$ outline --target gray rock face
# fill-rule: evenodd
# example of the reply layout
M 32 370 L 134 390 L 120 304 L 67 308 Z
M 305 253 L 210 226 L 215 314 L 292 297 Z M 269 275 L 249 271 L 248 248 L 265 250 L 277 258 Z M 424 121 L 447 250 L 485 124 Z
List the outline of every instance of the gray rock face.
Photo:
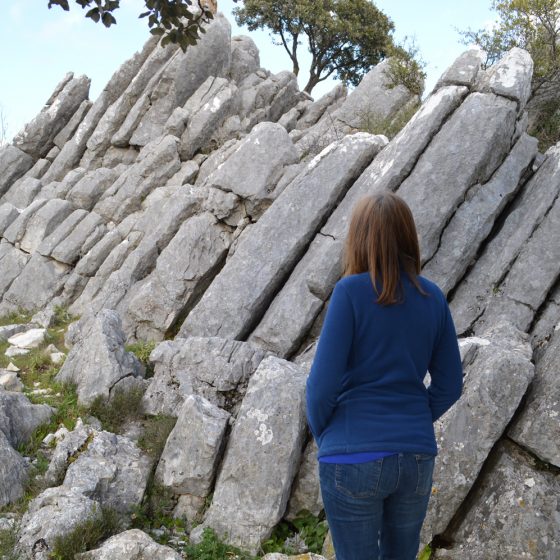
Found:
M 484 51 L 478 48 L 473 48 L 462 53 L 442 75 L 436 85 L 436 90 L 443 86 L 452 85 L 460 85 L 470 87 L 474 85 L 484 59 Z
M 12 145 L 7 145 L 0 148 L 0 169 L 2 169 L 2 173 L 0 177 L 0 198 L 8 190 L 12 183 L 18 179 L 28 171 L 33 165 L 34 161 L 32 157 L 23 151 Z
M 171 548 L 157 543 L 145 533 L 138 529 L 132 529 L 113 536 L 106 540 L 101 547 L 85 553 L 78 554 L 74 557 L 78 560 L 181 560 L 182 556 Z
M 133 354 L 124 350 L 125 339 L 119 316 L 113 311 L 107 309 L 102 311 L 96 316 L 85 316 L 80 320 L 79 335 L 74 340 L 74 345 L 55 379 L 61 383 L 76 383 L 79 401 L 85 404 L 91 404 L 96 397 L 100 395 L 105 399 L 109 398 L 111 390 L 116 383 L 126 376 L 143 377 L 142 367 Z
M 272 296 L 299 258 L 322 222 L 334 207 L 354 180 L 384 144 L 383 139 L 364 134 L 354 135 L 334 144 L 311 162 L 300 176 L 287 187 L 240 242 L 235 251 L 181 327 L 180 335 L 223 336 L 236 339 L 243 338 L 266 308 Z
M 69 121 L 89 94 L 90 79 L 85 76 L 74 77 L 70 73 L 60 85 L 38 116 L 25 126 L 23 130 L 14 137 L 14 145 L 26 153 L 37 159 L 46 155 L 53 146 L 55 137 Z
M 307 106 L 303 114 L 298 120 L 296 126 L 297 130 L 304 130 L 315 124 L 323 115 L 328 110 L 330 111 L 337 108 L 336 104 L 345 98 L 347 91 L 345 87 L 341 84 L 339 84 L 319 99 Z
M 190 337 L 186 339 L 177 338 L 173 341 L 166 341 L 159 344 L 150 355 L 150 360 L 155 366 L 155 374 L 142 400 L 144 410 L 150 414 L 177 415 L 186 397 L 192 394 L 200 395 L 218 407 L 236 413 L 244 394 L 249 380 L 267 353 L 254 344 L 218 338 Z
M 255 126 L 251 133 L 242 141 L 238 145 L 236 149 L 228 158 L 226 162 L 210 175 L 204 184 L 234 193 L 243 199 L 247 211 L 250 216 L 258 217 L 275 197 L 275 188 L 286 166 L 300 161 L 296 150 L 285 129 L 279 124 L 265 122 Z
M 4 294 L 9 289 L 13 282 L 19 275 L 29 260 L 29 255 L 17 249 L 5 240 L 0 240 L 0 261 L 2 269 L 2 275 L 0 275 L 0 294 Z
M 430 542 L 433 536 L 441 534 L 445 529 L 470 489 L 490 451 L 513 416 L 534 375 L 534 367 L 531 361 L 532 352 L 526 336 L 504 322 L 483 336 L 491 343 L 478 348 L 476 358 L 465 370 L 465 386 L 461 399 L 435 424 L 439 453 L 434 474 L 433 490 L 426 519 L 423 528 L 423 542 Z
M 156 470 L 156 479 L 165 486 L 170 488 L 176 494 L 190 494 L 201 497 L 207 496 L 211 489 L 218 460 L 230 415 L 199 395 L 188 395 L 179 411 L 176 424 L 169 436 Z
M 557 381 L 560 370 L 560 329 L 556 329 L 544 352 L 536 364 L 535 375 L 526 404 L 521 413 L 516 419 L 508 434 L 514 440 L 537 455 L 541 459 L 560 468 L 560 389 Z
M 33 201 L 41 190 L 42 184 L 40 180 L 32 177 L 23 177 L 14 184 L 2 199 L 2 202 L 8 202 L 19 208 L 24 208 Z
M 301 452 L 305 429 L 304 393 L 306 374 L 295 365 L 277 358 L 269 357 L 262 362 L 250 381 L 248 389 L 232 431 L 222 466 L 217 480 L 212 502 L 203 523 L 194 529 L 190 536 L 196 541 L 200 538 L 204 527 L 211 527 L 229 542 L 255 551 L 262 540 L 269 536 L 274 526 L 281 518 L 287 505 L 290 489 Z
M 484 478 L 474 494 L 472 504 L 464 519 L 452 536 L 455 544 L 451 550 L 438 550 L 435 557 L 459 560 L 466 558 L 474 560 L 498 560 L 504 558 L 532 558 L 546 560 L 555 560 L 560 553 L 560 525 L 558 521 L 560 486 L 557 476 L 538 467 L 532 457 L 507 440 L 495 451 L 494 468 Z
M 13 205 L 9 203 L 3 203 L 0 207 L 0 236 L 3 235 L 4 231 L 17 219 L 21 212 Z
M 69 141 L 74 134 L 76 130 L 87 114 L 87 113 L 92 106 L 92 102 L 84 99 L 74 114 L 63 129 L 54 137 L 54 145 L 61 150 L 66 142 Z
M 133 507 L 140 504 L 146 487 L 152 464 L 152 460 L 143 452 L 128 438 L 107 432 L 101 431 L 89 437 L 83 445 L 87 448 L 82 450 L 74 461 L 68 466 L 62 487 L 67 487 L 121 513 L 128 513 Z
M 25 395 L 0 389 L 0 429 L 4 434 L 11 445 L 14 447 L 27 442 L 37 427 L 48 422 L 55 411 L 52 407 L 42 404 L 38 405 L 32 404 Z
M 0 463 L 0 508 L 15 501 L 24 495 L 24 486 L 27 480 L 27 471 L 25 462 L 22 456 L 16 451 L 13 448 L 1 428 L 0 431 L 0 455 L 3 459 Z
M 119 173 L 111 169 L 101 168 L 92 172 L 86 173 L 83 178 L 78 181 L 67 194 L 66 199 L 78 207 L 90 211 L 103 194 L 112 184 L 117 178 Z
M 16 550 L 20 558 L 28 560 L 47 560 L 56 538 L 70 533 L 75 527 L 86 520 L 100 518 L 100 509 L 97 502 L 88 498 L 77 490 L 62 486 L 48 488 L 30 502 L 28 509 L 21 521 Z
M 257 46 L 251 38 L 247 36 L 234 36 L 231 41 L 231 62 L 229 74 L 232 80 L 239 84 L 248 76 L 259 69 L 260 65 L 260 56 Z

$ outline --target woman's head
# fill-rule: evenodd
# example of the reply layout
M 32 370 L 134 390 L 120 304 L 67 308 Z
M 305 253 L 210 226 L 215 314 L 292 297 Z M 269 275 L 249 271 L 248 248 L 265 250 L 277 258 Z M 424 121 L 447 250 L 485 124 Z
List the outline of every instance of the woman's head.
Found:
M 357 202 L 352 214 L 344 252 L 344 276 L 370 271 L 374 288 L 377 292 L 375 279 L 382 279 L 382 288 L 377 301 L 381 304 L 397 303 L 401 266 L 419 291 L 423 293 L 417 278 L 420 273 L 420 255 L 417 232 L 411 210 L 403 199 L 391 192 L 367 196 Z

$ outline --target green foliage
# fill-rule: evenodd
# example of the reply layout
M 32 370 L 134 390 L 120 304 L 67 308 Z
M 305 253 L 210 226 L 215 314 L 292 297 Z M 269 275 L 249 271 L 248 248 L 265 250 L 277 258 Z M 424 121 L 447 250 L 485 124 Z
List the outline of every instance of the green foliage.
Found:
M 3 326 L 15 324 L 22 324 L 30 322 L 32 315 L 33 314 L 21 308 L 19 311 L 13 312 L 2 317 L 0 317 L 0 326 Z
M 529 128 L 528 133 L 539 139 L 539 150 L 544 153 L 550 147 L 560 141 L 560 99 L 556 100 L 552 100 L 540 106 L 539 117 L 535 119 L 533 125 Z
M 152 377 L 154 373 L 153 367 L 149 360 L 149 356 L 156 346 L 156 343 L 152 341 L 146 342 L 139 342 L 126 346 L 126 350 L 135 354 L 138 359 L 144 366 L 146 370 L 146 378 Z
M 390 81 L 390 87 L 395 87 L 399 85 L 403 85 L 410 91 L 418 96 L 422 95 L 424 88 L 424 81 L 426 77 L 424 70 L 426 64 L 421 57 L 417 46 L 414 41 L 405 37 L 402 43 L 394 47 L 390 54 L 388 73 Z
M 426 545 L 424 549 L 421 552 L 418 557 L 418 560 L 430 560 L 430 559 L 432 555 L 432 550 L 430 546 L 431 545 Z
M 338 79 L 356 86 L 365 73 L 390 54 L 394 47 L 392 36 L 394 26 L 391 20 L 369 0 L 290 0 L 283 2 L 277 2 L 273 0 L 245 0 L 242 7 L 234 8 L 234 15 L 238 25 L 245 25 L 251 30 L 267 28 L 273 37 L 278 37 L 276 44 L 283 46 L 293 63 L 293 71 L 297 75 L 299 71 L 298 48 L 301 44 L 301 38 L 306 37 L 309 50 L 312 56 L 309 81 L 303 90 L 309 93 L 319 83 L 334 74 Z
M 190 46 L 196 44 L 200 38 L 200 33 L 205 33 L 204 25 L 208 23 L 213 17 L 213 12 L 211 2 L 199 0 L 144 0 L 145 11 L 140 14 L 140 18 L 148 18 L 148 24 L 151 34 L 162 37 L 161 46 L 171 43 L 178 44 L 184 52 Z M 83 9 L 87 9 L 85 16 L 97 23 L 100 22 L 108 28 L 117 23 L 113 13 L 120 8 L 120 0 L 74 0 Z M 48 4 L 49 10 L 54 4 L 66 11 L 70 10 L 69 0 L 49 0 Z M 190 10 L 193 4 L 199 9 L 197 13 Z
M 148 417 L 144 422 L 144 431 L 138 442 L 139 447 L 156 460 L 160 457 L 168 437 L 176 422 L 176 418 L 170 416 L 160 415 Z
M 359 115 L 360 123 L 359 131 L 366 132 L 376 135 L 381 134 L 385 135 L 389 140 L 393 139 L 415 114 L 420 106 L 419 102 L 408 105 L 399 111 L 396 116 L 389 118 L 384 118 L 374 111 L 364 111 Z
M 291 522 L 287 521 L 283 521 L 276 526 L 270 538 L 263 543 L 262 548 L 264 553 L 279 552 L 286 554 L 296 554 L 302 551 L 295 550 L 291 545 L 290 542 L 295 540 L 295 536 L 300 542 L 304 543 L 306 551 L 320 554 L 322 550 L 323 544 L 328 530 L 328 526 L 324 518 L 315 516 L 306 510 L 302 510 Z
M 185 550 L 186 560 L 219 560 L 223 559 L 234 560 L 255 560 L 255 557 L 248 554 L 235 547 L 230 546 L 222 543 L 213 530 L 209 528 L 205 528 L 203 532 L 203 536 L 202 540 L 199 544 L 195 545 L 189 543 Z
M 4 530 L 0 530 L 0 559 L 5 560 L 19 560 L 19 555 L 14 550 L 17 543 L 17 531 L 15 527 Z
M 96 547 L 103 541 L 122 530 L 122 526 L 117 512 L 112 509 L 102 506 L 99 511 L 95 516 L 80 523 L 67 535 L 56 537 L 54 541 L 50 560 L 73 560 L 76 554 L 90 550 Z
M 89 413 L 101 421 L 103 429 L 117 434 L 127 422 L 134 420 L 140 420 L 143 416 L 141 409 L 141 401 L 143 394 L 143 390 L 137 387 L 126 391 L 122 389 L 115 390 L 108 402 L 102 395 L 98 395 L 89 408 Z

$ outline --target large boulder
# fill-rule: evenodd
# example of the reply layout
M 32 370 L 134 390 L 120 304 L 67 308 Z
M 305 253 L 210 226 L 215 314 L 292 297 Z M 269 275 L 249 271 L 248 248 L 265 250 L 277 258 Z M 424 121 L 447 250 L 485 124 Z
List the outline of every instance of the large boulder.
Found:
M 0 430 L 0 455 L 3 459 L 0 463 L 0 508 L 14 502 L 23 496 L 25 492 L 25 486 L 28 476 L 27 467 L 23 457 L 11 446 L 9 441 L 2 430 Z

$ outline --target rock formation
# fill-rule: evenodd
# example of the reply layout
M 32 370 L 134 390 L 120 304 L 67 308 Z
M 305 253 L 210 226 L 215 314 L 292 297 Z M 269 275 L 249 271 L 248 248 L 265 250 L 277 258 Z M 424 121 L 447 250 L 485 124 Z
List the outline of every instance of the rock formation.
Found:
M 117 387 L 143 388 L 142 408 L 147 415 L 168 414 L 178 418 L 157 466 L 128 437 L 81 425 L 58 443 L 45 478 L 50 486 L 31 502 L 18 531 L 18 549 L 23 558 L 40 558 L 33 551 L 98 513 L 98 504 L 112 504 L 125 516 L 142 498 L 150 472 L 177 497 L 176 514 L 202 524 L 191 532 L 195 541 L 208 526 L 230 542 L 255 552 L 283 517 L 293 518 L 300 509 L 321 512 L 314 448 L 305 424 L 304 386 L 331 289 L 340 276 L 342 247 L 352 207 L 363 195 L 390 190 L 402 195 L 411 207 L 418 225 L 424 274 L 437 282 L 448 296 L 463 351 L 465 390 L 460 402 L 436 424 L 439 452 L 430 508 L 422 533 L 424 544 L 434 542 L 436 558 L 556 558 L 560 555 L 558 385 L 560 332 L 560 145 L 538 155 L 536 141 L 525 133 L 533 62 L 525 51 L 513 48 L 495 67 L 483 72 L 480 51 L 466 51 L 445 73 L 411 119 L 393 139 L 367 133 L 364 119 L 372 115 L 389 122 L 419 100 L 403 86 L 391 87 L 381 62 L 351 94 L 340 86 L 316 102 L 300 92 L 290 71 L 274 75 L 260 67 L 258 51 L 249 37 L 230 37 L 230 23 L 218 14 L 198 46 L 183 53 L 173 46 L 161 48 L 153 38 L 116 72 L 97 100 L 88 101 L 88 78 L 66 75 L 38 116 L 0 154 L 0 316 L 22 309 L 51 313 L 58 304 L 83 317 L 67 334 L 72 349 L 57 379 L 76 384 L 80 402 L 90 404 L 97 395 L 109 400 Z M 53 412 L 0 389 L 0 505 L 19 498 L 26 477 L 24 459 L 14 448 Z M 120 558 L 129 547 L 134 558 L 175 558 L 175 553 L 133 529 L 113 538 L 80 558 Z M 150 357 L 156 373 L 149 379 L 124 344 L 146 340 L 158 343 Z

